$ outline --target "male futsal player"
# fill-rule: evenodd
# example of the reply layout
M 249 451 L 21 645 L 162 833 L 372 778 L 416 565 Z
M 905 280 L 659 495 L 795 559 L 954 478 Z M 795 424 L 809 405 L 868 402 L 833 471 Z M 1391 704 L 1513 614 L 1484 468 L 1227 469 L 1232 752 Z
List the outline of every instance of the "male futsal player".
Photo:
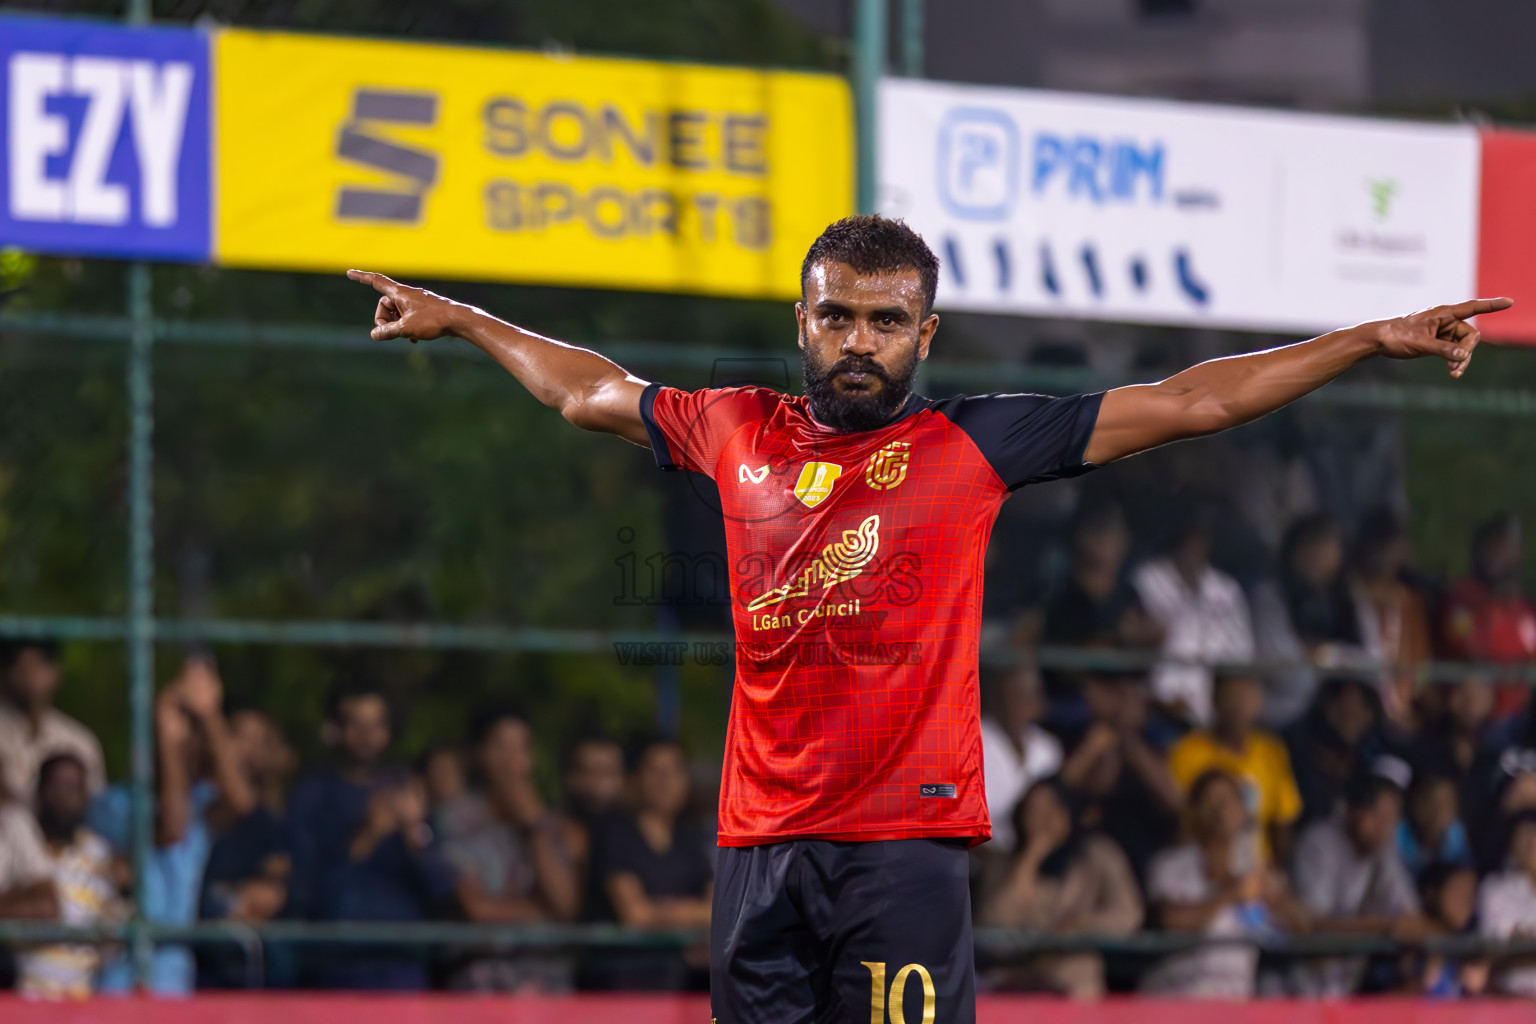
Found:
M 975 1002 L 966 848 L 990 837 L 982 774 L 977 675 L 983 556 L 993 522 L 1007 494 L 1026 484 L 1080 474 L 1133 453 L 1247 423 L 1310 392 L 1372 356 L 1441 358 L 1454 378 L 1464 374 L 1480 335 L 1467 319 L 1511 306 L 1508 299 L 1478 300 L 1351 327 L 1286 347 L 1202 363 L 1161 382 L 1066 398 L 1007 393 L 934 401 L 912 393 L 913 379 L 934 338 L 938 261 L 919 236 L 899 221 L 860 215 L 831 224 L 805 256 L 797 315 L 806 395 L 796 398 L 754 387 L 686 392 L 640 380 L 594 352 L 537 336 L 464 304 L 369 273 L 349 274 L 379 291 L 374 339 L 462 337 L 486 351 L 538 398 L 580 428 L 613 433 L 652 450 L 660 467 L 705 473 L 718 484 L 726 523 L 738 661 L 719 804 L 719 855 L 711 930 L 712 1012 L 719 1024 L 974 1022 Z

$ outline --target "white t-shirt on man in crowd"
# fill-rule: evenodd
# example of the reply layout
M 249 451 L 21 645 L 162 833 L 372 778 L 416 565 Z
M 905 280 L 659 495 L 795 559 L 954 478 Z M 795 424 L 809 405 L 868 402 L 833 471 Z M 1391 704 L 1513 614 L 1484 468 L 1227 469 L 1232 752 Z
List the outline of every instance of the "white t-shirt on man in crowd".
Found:
M 984 776 L 989 816 L 992 823 L 992 839 L 989 845 L 998 852 L 1012 852 L 1016 843 L 1013 822 L 1013 810 L 1032 784 L 1057 772 L 1064 760 L 1060 741 L 1032 722 L 1018 739 L 1022 750 L 1021 755 L 1009 740 L 1001 724 L 993 716 L 984 716 L 981 725 Z
M 1514 870 L 1486 877 L 1479 889 L 1479 932 L 1486 937 L 1505 941 L 1516 938 L 1536 938 L 1536 881 L 1525 871 Z M 1526 998 L 1536 998 L 1536 964 L 1525 964 L 1496 971 L 1490 979 L 1491 991 Z
M 1211 721 L 1213 677 L 1211 664 L 1250 662 L 1254 656 L 1254 637 L 1249 604 L 1241 587 L 1232 577 L 1207 564 L 1192 588 L 1168 557 L 1146 561 L 1133 573 L 1132 582 L 1145 611 L 1164 631 L 1162 655 L 1170 661 L 1155 666 L 1150 680 L 1154 698 L 1171 705 L 1183 704 L 1196 724 L 1205 725 Z

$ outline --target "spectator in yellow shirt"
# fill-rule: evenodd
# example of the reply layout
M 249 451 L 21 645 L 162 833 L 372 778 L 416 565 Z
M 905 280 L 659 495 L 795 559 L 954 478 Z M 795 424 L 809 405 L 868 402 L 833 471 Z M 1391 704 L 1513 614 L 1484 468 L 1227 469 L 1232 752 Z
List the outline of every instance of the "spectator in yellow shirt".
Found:
M 1303 807 L 1286 748 L 1279 738 L 1256 727 L 1265 700 L 1261 680 L 1243 673 L 1218 673 L 1213 691 L 1213 719 L 1210 728 L 1192 731 L 1174 745 L 1169 754 L 1169 770 L 1185 792 L 1205 772 L 1217 770 L 1231 774 L 1241 783 L 1251 819 L 1268 842 L 1277 860 L 1284 861 L 1289 855 L 1291 827 Z

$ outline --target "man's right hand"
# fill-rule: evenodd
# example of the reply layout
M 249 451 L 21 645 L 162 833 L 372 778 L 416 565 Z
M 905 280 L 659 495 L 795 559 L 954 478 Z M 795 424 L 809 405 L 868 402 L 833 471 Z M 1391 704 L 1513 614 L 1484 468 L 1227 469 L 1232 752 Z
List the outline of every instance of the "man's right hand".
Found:
M 494 318 L 482 310 L 426 290 L 401 284 L 381 274 L 350 270 L 348 278 L 371 286 L 379 295 L 371 337 L 380 341 L 392 339 L 428 340 L 450 335 L 460 337 L 482 350 L 516 378 L 541 404 L 558 411 L 566 420 L 582 429 L 615 434 L 645 448 L 652 445 L 639 408 L 647 383 L 595 352 L 546 338 Z
M 454 334 L 456 326 L 466 315 L 475 312 L 474 308 L 425 289 L 403 285 L 382 274 L 349 269 L 347 276 L 352 280 L 372 286 L 380 295 L 375 314 L 375 325 L 370 334 L 375 340 L 408 339 L 413 343 L 419 340 L 431 340 Z

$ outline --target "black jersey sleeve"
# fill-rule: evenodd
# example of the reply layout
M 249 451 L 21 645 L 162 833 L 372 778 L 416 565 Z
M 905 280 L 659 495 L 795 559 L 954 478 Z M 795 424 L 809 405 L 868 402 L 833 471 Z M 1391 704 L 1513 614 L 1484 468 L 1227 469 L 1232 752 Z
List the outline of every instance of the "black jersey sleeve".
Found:
M 934 408 L 966 433 L 1010 491 L 1031 483 L 1079 475 L 1097 468 L 1083 459 L 1096 422 L 1103 393 L 1058 398 L 1034 394 L 996 394 L 957 397 L 936 403 Z

